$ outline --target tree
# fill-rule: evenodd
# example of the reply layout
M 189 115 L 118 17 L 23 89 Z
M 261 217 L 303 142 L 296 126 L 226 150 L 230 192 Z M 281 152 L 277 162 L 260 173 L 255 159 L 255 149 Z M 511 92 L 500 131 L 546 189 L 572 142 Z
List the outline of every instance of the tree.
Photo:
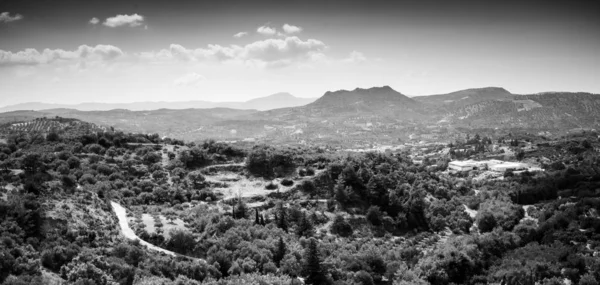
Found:
M 273 255 L 273 260 L 277 266 L 278 267 L 280 267 L 281 260 L 284 258 L 286 251 L 286 245 L 283 239 L 284 238 L 280 236 L 278 241 L 277 246 Z
M 515 156 L 517 160 L 521 161 L 525 157 L 525 153 L 522 149 L 518 151 Z
M 110 158 L 114 158 L 118 153 L 116 149 L 114 148 L 116 147 L 111 147 L 106 151 L 106 155 L 110 157 Z
M 296 234 L 299 236 L 306 236 L 304 237 L 312 236 L 314 232 L 314 229 L 312 224 L 308 218 L 305 212 L 304 212 L 296 229 Z
M 345 206 L 348 201 L 348 193 L 344 184 L 344 179 L 342 175 L 340 175 L 338 179 L 334 188 L 334 191 L 335 199 L 342 207 Z
M 258 208 L 255 208 L 255 220 L 254 224 L 259 225 L 257 224 L 261 224 L 260 220 L 259 211 L 258 213 Z
M 353 232 L 353 230 L 350 224 L 345 220 L 343 216 L 337 214 L 334 218 L 331 228 L 331 232 L 340 236 L 345 237 L 351 236 Z
M 286 232 L 288 231 L 288 226 L 287 222 L 286 211 L 284 207 L 282 202 L 280 202 L 277 207 L 277 216 L 276 214 L 277 220 L 277 226 Z
M 589 273 L 585 273 L 587 274 L 582 275 L 580 279 L 578 284 L 581 285 L 596 285 L 600 284 L 598 282 L 592 274 Z
M 196 243 L 193 234 L 187 231 L 183 230 L 171 230 L 170 238 L 167 242 L 167 248 L 171 250 L 184 255 L 189 254 L 193 250 Z
M 60 138 L 58 134 L 53 130 L 47 134 L 46 139 L 47 141 L 52 142 L 56 142 L 60 140 Z
M 188 174 L 188 178 L 189 180 L 192 184 L 195 189 L 202 189 L 204 186 L 205 178 L 201 173 L 200 171 L 193 171 Z
M 368 210 L 366 216 L 367 220 L 374 226 L 380 226 L 382 223 L 382 215 L 380 210 L 378 206 L 371 206 Z
M 247 212 L 248 212 L 248 208 L 246 204 L 242 199 L 241 197 L 238 197 L 236 206 L 233 208 L 235 208 L 234 213 L 234 218 L 240 219 L 241 218 L 246 218 Z
M 306 278 L 305 280 L 306 284 L 325 284 L 327 280 L 326 279 L 321 267 L 321 263 L 319 255 L 317 240 L 315 238 L 311 238 L 309 242 L 308 247 L 305 251 L 303 273 Z
M 37 153 L 28 153 L 23 157 L 21 162 L 23 167 L 23 168 L 27 173 L 32 174 L 36 173 L 40 167 L 41 161 L 40 155 Z
M 303 182 L 302 187 L 303 191 L 311 195 L 311 196 L 315 194 L 316 186 L 315 188 L 314 182 L 310 180 L 307 180 Z

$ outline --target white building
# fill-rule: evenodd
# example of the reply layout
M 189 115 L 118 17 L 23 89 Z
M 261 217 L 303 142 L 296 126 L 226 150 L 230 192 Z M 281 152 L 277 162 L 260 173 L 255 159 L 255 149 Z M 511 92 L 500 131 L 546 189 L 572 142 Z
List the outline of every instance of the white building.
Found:
M 476 161 L 472 160 L 458 161 L 453 161 L 449 163 L 448 168 L 452 170 L 459 171 L 468 171 L 476 169 L 480 170 L 483 169 L 488 169 L 493 170 L 494 167 L 496 167 L 499 169 L 502 169 L 502 167 L 497 167 L 499 165 L 509 164 L 508 168 L 515 167 L 514 163 L 508 162 L 504 162 L 499 160 L 491 159 L 493 160 Z M 516 169 L 522 169 L 521 167 Z
M 475 163 L 471 160 L 466 160 L 468 161 L 451 161 L 448 166 L 449 169 L 457 171 L 469 171 L 475 169 L 476 167 Z
M 493 171 L 499 172 L 514 171 L 527 169 L 527 165 L 523 164 L 524 163 L 512 162 L 504 162 L 500 164 L 491 165 L 489 168 Z

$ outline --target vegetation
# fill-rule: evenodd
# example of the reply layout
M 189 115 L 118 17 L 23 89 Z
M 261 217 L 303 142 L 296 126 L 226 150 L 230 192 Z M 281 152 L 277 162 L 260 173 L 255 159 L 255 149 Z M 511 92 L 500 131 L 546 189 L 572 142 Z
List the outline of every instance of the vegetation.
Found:
M 501 179 L 476 180 L 471 174 L 454 174 L 426 164 L 417 164 L 405 153 L 342 153 L 310 148 L 279 148 L 261 145 L 246 149 L 212 141 L 186 144 L 154 135 L 127 134 L 110 130 L 97 131 L 80 121 L 44 137 L 34 133 L 13 133 L 0 146 L 3 158 L 0 173 L 0 284 L 49 284 L 50 277 L 74 284 L 300 284 L 299 276 L 308 284 L 554 284 L 566 278 L 574 284 L 599 284 L 600 264 L 597 257 L 600 245 L 600 194 L 599 155 L 594 150 L 597 138 L 564 140 L 554 160 L 544 162 L 545 171 L 516 173 Z M 116 202 L 128 209 L 129 223 L 139 237 L 176 255 L 161 254 L 123 236 L 110 202 Z M 248 193 L 250 188 L 265 192 Z M 233 185 L 248 185 L 232 190 Z

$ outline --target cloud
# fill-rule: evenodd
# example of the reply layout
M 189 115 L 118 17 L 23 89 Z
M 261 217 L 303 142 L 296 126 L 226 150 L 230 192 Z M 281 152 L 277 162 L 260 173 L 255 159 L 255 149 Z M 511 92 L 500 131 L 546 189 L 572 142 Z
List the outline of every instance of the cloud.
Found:
M 243 46 L 235 45 L 226 46 L 214 45 L 210 45 L 206 48 L 190 49 L 184 47 L 178 44 L 171 44 L 168 50 L 164 49 L 158 52 L 152 52 L 139 54 L 140 58 L 148 60 L 169 60 L 174 59 L 184 61 L 199 61 L 212 60 L 220 62 L 237 62 L 266 67 L 283 67 L 299 61 L 310 61 L 316 58 L 322 58 L 322 52 L 327 48 L 326 44 L 321 41 L 314 39 L 302 40 L 295 36 L 282 39 L 267 39 L 251 43 Z
M 367 59 L 364 55 L 363 53 L 356 51 L 352 51 L 349 56 L 349 57 L 343 60 L 344 62 L 353 63 L 358 63 L 367 61 Z
M 303 29 L 300 27 L 292 25 L 290 25 L 286 23 L 286 24 L 283 25 L 283 30 L 288 34 L 298 33 L 302 31 Z
M 257 32 L 263 35 L 271 36 L 276 34 L 277 33 L 276 29 L 268 26 L 262 26 L 257 28 Z
M 16 14 L 13 16 L 10 15 L 9 12 L 4 12 L 0 13 L 0 22 L 6 22 L 4 23 L 16 21 L 23 19 L 23 16 L 19 14 Z
M 94 17 L 88 21 L 90 22 L 88 23 L 95 25 L 99 23 L 100 22 L 98 18 Z
M 142 15 L 134 14 L 132 15 L 118 15 L 114 17 L 110 17 L 106 19 L 103 25 L 110 27 L 118 27 L 120 26 L 129 25 L 130 27 L 134 27 L 139 26 L 143 24 L 144 18 Z
M 207 79 L 203 76 L 197 73 L 193 72 L 194 73 L 187 74 L 175 80 L 174 81 L 174 85 L 179 86 L 189 86 L 196 85 L 206 80 Z
M 80 45 L 76 50 L 70 51 L 59 49 L 44 49 L 41 53 L 35 49 L 27 49 L 13 53 L 9 51 L 0 50 L 0 66 L 29 65 L 47 64 L 59 61 L 87 60 L 94 61 L 110 61 L 115 59 L 124 55 L 124 53 L 117 47 L 110 45 L 98 45 L 94 47 L 84 45 Z
M 238 38 L 240 38 L 248 34 L 247 32 L 240 32 L 234 35 L 233 36 L 233 37 Z

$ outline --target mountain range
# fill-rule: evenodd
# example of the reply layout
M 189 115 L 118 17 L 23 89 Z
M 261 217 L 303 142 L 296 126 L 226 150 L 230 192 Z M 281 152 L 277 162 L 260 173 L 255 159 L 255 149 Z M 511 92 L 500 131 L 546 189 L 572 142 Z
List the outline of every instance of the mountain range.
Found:
M 153 102 L 149 101 L 145 102 L 119 103 L 99 103 L 89 102 L 77 104 L 60 104 L 33 102 L 24 103 L 7 106 L 0 108 L 0 112 L 6 112 L 22 110 L 32 110 L 63 109 L 72 109 L 82 111 L 106 111 L 116 109 L 124 109 L 134 111 L 154 110 L 163 109 L 184 109 L 195 108 L 199 109 L 216 108 L 249 109 L 260 110 L 260 111 L 280 108 L 300 106 L 310 103 L 318 98 L 306 98 L 296 97 L 288 93 L 282 92 L 267 96 L 253 99 L 242 102 L 214 102 L 197 100 L 191 101 L 170 102 L 162 101 Z
M 136 111 L 120 109 L 105 111 L 84 111 L 69 109 L 51 109 L 40 111 L 19 111 L 0 114 L 0 124 L 39 117 L 59 116 L 78 119 L 131 132 L 157 133 L 161 135 L 189 140 L 212 138 L 220 140 L 258 140 L 270 143 L 316 143 L 358 145 L 368 142 L 386 144 L 418 138 L 433 141 L 451 141 L 464 132 L 481 132 L 492 135 L 517 131 L 558 134 L 575 129 L 594 129 L 600 127 L 600 95 L 587 93 L 552 92 L 524 95 L 513 94 L 503 88 L 492 87 L 469 89 L 440 95 L 409 97 L 387 86 L 364 89 L 329 91 L 315 101 L 304 105 L 260 111 L 258 107 L 247 110 L 227 108 L 195 109 L 164 109 L 145 111 Z M 289 95 L 277 95 L 280 99 Z M 253 104 L 262 104 L 259 100 Z

